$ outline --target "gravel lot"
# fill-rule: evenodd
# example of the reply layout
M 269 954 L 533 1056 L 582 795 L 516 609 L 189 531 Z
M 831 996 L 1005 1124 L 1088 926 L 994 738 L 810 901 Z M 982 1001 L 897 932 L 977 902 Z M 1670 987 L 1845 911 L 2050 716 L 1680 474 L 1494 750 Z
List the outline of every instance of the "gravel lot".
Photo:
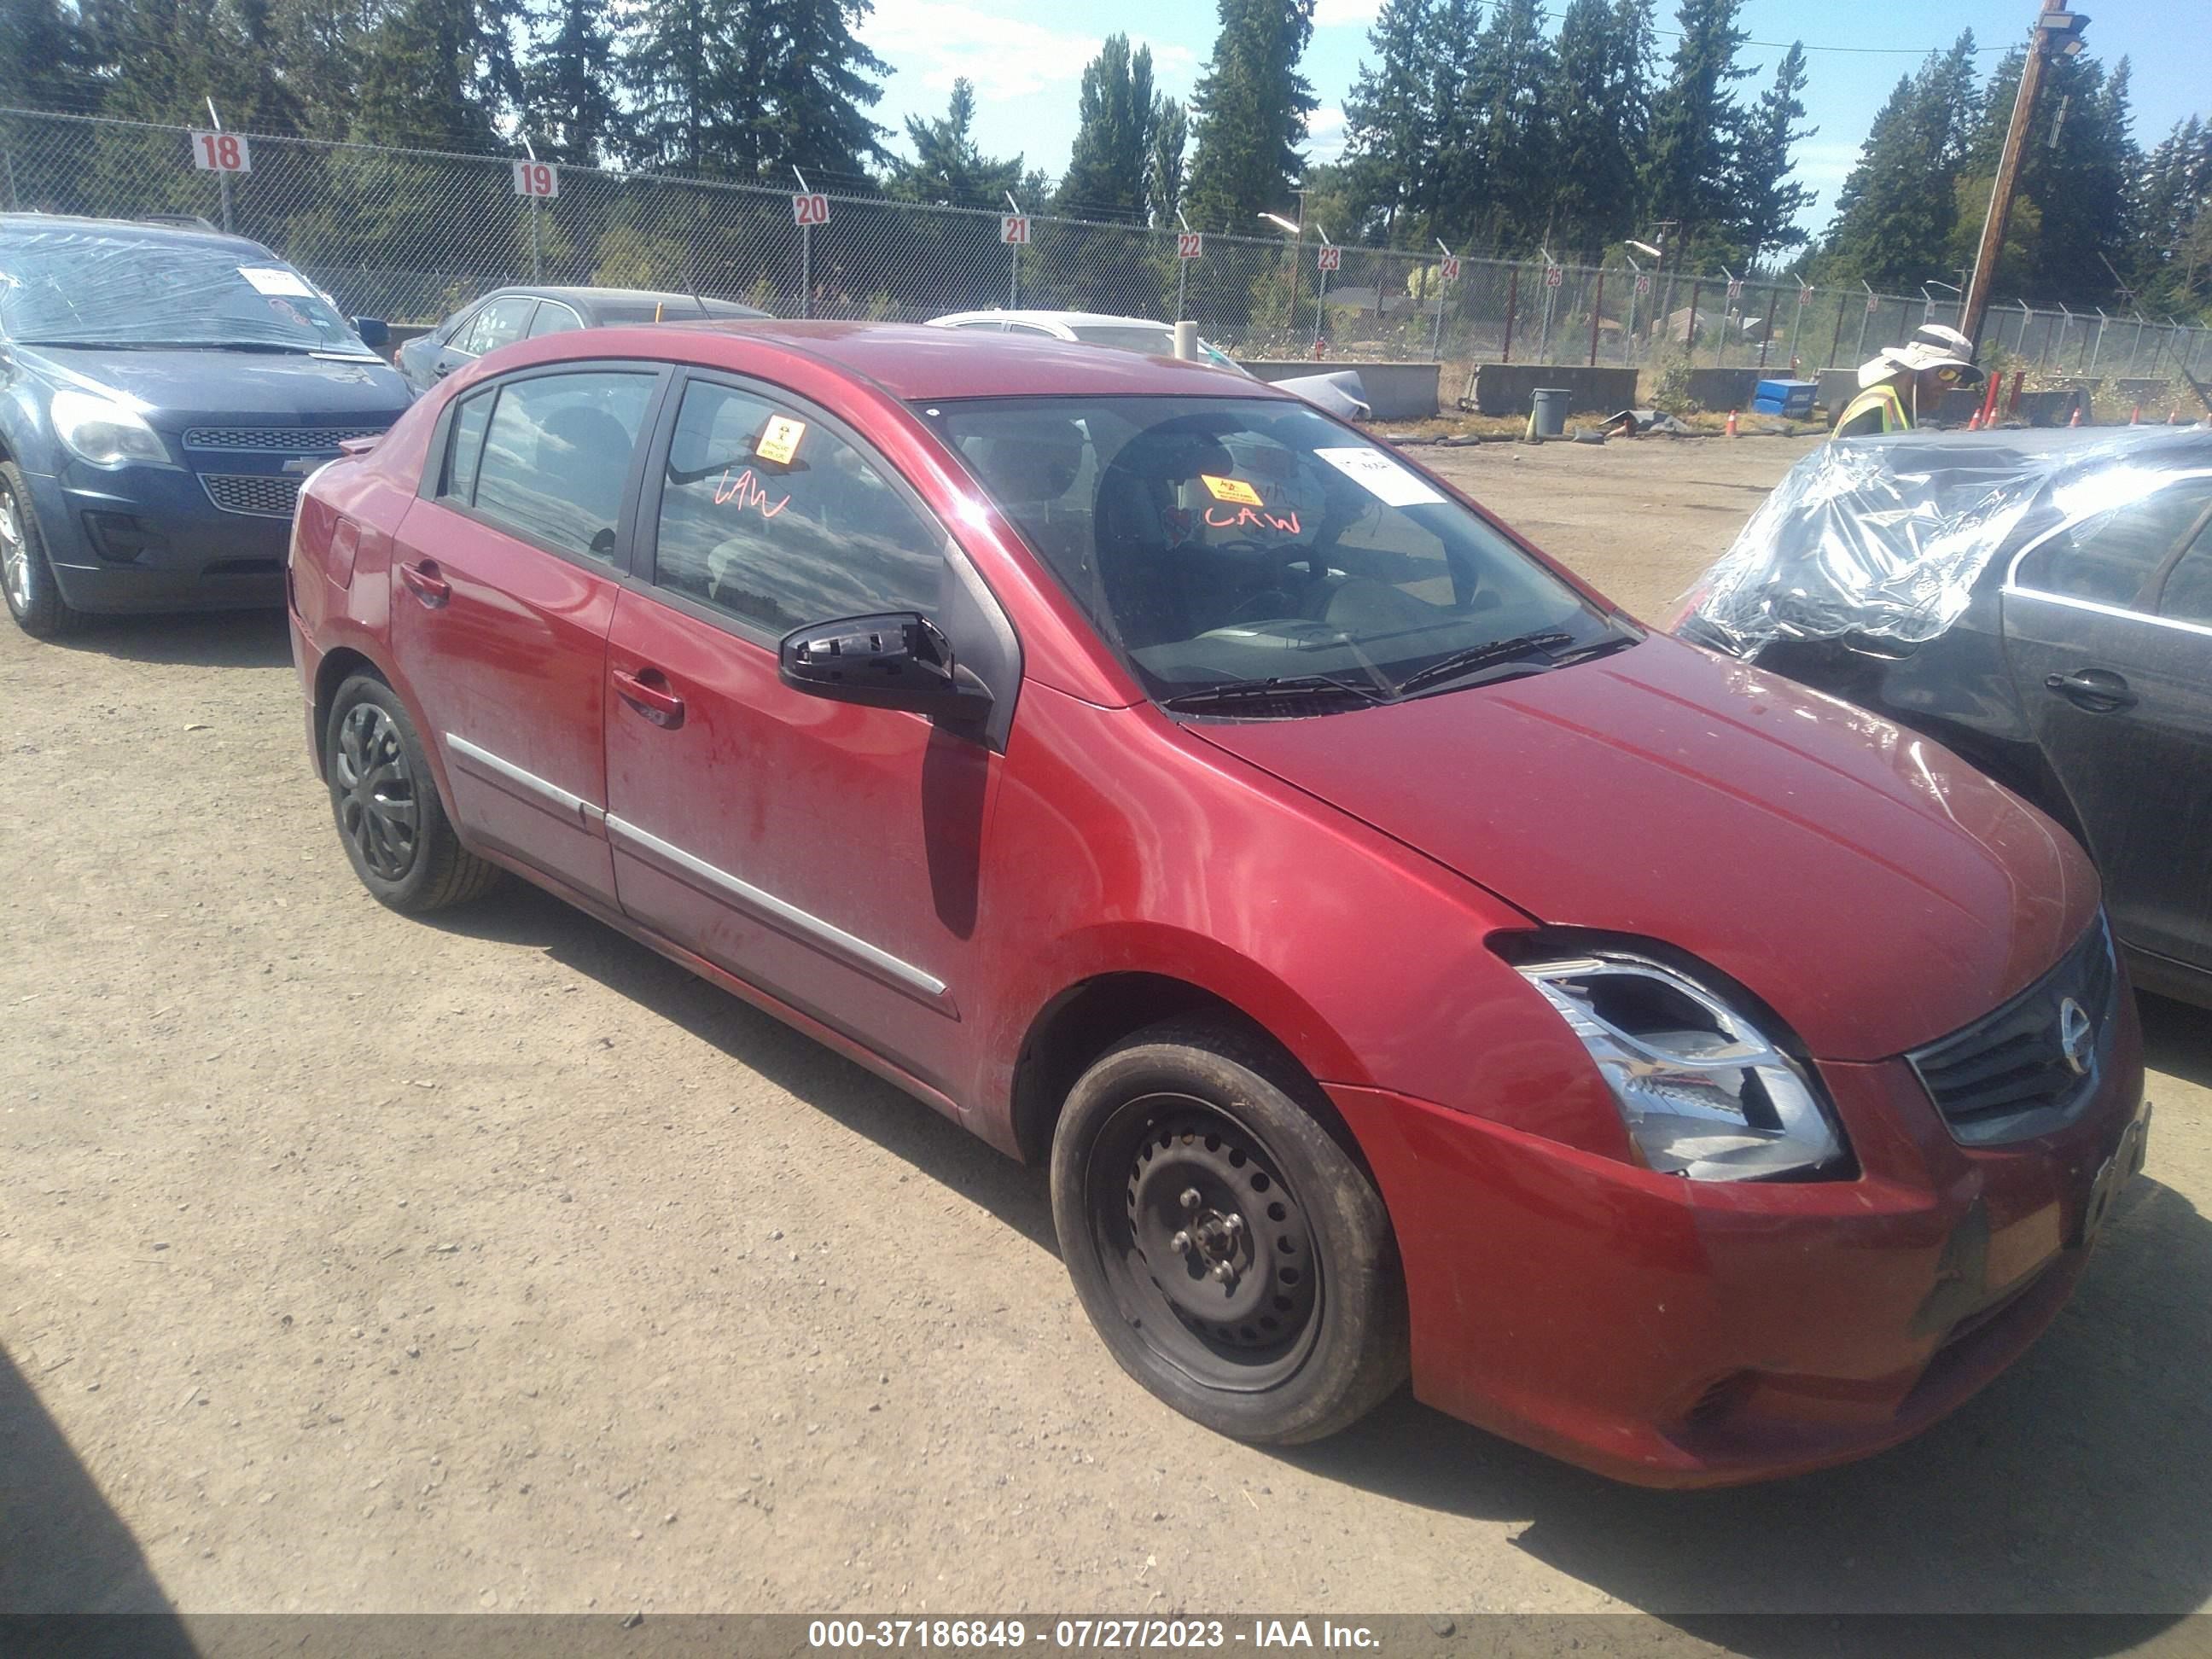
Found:
M 1120 1374 L 1086 1328 L 1055 1255 L 1044 1183 L 878 1081 L 527 887 L 426 926 L 382 911 L 351 878 L 308 766 L 280 617 L 255 616 L 112 625 L 61 647 L 0 635 L 0 1610 L 1304 1610 L 1310 1613 L 2060 1609 L 2182 1613 L 2212 1599 L 2212 1426 L 2204 1372 L 2212 1296 L 2212 1019 L 2148 1002 L 2157 1120 L 2147 1176 L 2132 1185 L 2072 1308 L 2024 1364 L 1918 1443 L 1846 1470 L 1753 1490 L 1674 1497 L 1615 1487 L 1397 1400 L 1338 1442 L 1285 1455 L 1239 1447 L 1174 1417 Z M 1721 547 L 1804 442 L 1750 441 L 1423 452 L 1637 611 L 1655 615 Z

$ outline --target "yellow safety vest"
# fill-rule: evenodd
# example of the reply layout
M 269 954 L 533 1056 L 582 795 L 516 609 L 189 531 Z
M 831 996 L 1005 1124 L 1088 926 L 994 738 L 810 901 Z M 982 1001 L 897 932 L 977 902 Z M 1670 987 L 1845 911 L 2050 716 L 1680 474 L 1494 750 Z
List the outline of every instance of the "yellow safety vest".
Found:
M 1887 433 L 1912 429 L 1913 422 L 1893 383 L 1885 380 L 1861 392 L 1846 405 L 1831 435 L 1841 437 L 1850 422 L 1871 412 L 1878 412 L 1881 417 L 1880 432 Z M 1865 433 L 1856 433 L 1850 435 L 1872 435 Z

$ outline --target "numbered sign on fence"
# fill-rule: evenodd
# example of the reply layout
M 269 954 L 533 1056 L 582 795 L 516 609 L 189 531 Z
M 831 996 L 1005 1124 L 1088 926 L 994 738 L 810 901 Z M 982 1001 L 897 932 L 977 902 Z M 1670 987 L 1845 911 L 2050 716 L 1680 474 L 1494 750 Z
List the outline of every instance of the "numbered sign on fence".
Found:
M 1192 260 L 1203 257 L 1203 233 L 1179 232 L 1177 235 L 1177 258 L 1182 260 Z
M 1317 251 L 1317 267 L 1321 271 L 1332 272 L 1340 270 L 1341 250 L 1334 246 L 1325 245 Z
M 1564 267 L 1553 264 L 1547 268 L 1545 278 L 1545 284 L 1547 288 L 1557 289 L 1563 285 L 1564 275 Z
M 1647 274 L 1640 274 L 1635 278 L 1634 291 L 1638 295 L 1648 295 L 1651 291 L 1651 277 Z
M 525 160 L 514 162 L 514 187 L 515 194 L 520 197 L 550 198 L 558 196 L 558 168 L 551 163 Z
M 244 135 L 216 131 L 191 131 L 190 136 L 194 164 L 198 170 L 229 173 L 245 173 L 252 171 L 249 144 Z
M 1877 310 L 1879 303 L 1879 296 L 1869 293 L 1864 308 L 1867 313 L 1871 313 Z
M 791 198 L 795 226 L 803 227 L 827 225 L 830 216 L 829 199 L 824 194 L 795 194 Z
M 1002 242 L 1010 246 L 1022 246 L 1030 245 L 1031 223 L 1029 216 L 1024 215 L 1004 215 L 1000 216 Z
M 1731 301 L 1741 298 L 1743 285 L 1741 279 L 1731 279 L 1727 284 L 1726 297 Z
M 1461 274 L 1461 261 L 1457 256 L 1446 256 L 1441 262 L 1439 269 L 1440 280 L 1446 283 L 1456 281 Z

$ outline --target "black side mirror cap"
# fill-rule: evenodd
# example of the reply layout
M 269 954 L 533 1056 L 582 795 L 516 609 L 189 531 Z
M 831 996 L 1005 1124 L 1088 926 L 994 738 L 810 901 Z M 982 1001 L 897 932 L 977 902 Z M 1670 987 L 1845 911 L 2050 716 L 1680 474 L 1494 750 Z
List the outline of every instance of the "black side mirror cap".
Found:
M 994 702 L 990 691 L 971 673 L 958 667 L 946 636 L 919 612 L 878 613 L 808 624 L 783 637 L 778 650 L 780 679 L 790 688 L 825 699 L 902 710 L 963 721 L 981 721 Z
M 376 351 L 382 352 L 389 343 L 390 333 L 387 323 L 382 319 L 359 317 L 352 319 L 354 329 L 365 345 Z

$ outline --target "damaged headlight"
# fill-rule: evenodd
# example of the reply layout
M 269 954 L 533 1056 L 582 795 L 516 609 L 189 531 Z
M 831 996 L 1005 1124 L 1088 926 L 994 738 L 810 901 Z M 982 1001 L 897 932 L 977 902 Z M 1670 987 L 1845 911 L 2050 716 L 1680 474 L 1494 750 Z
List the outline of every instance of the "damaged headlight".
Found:
M 1516 965 L 1581 1039 L 1610 1088 L 1642 1160 L 1653 1170 L 1708 1181 L 1749 1181 L 1808 1171 L 1843 1158 L 1843 1144 L 1812 1080 L 1802 1067 L 1747 1018 L 1692 980 L 1653 961 L 1609 953 Z

